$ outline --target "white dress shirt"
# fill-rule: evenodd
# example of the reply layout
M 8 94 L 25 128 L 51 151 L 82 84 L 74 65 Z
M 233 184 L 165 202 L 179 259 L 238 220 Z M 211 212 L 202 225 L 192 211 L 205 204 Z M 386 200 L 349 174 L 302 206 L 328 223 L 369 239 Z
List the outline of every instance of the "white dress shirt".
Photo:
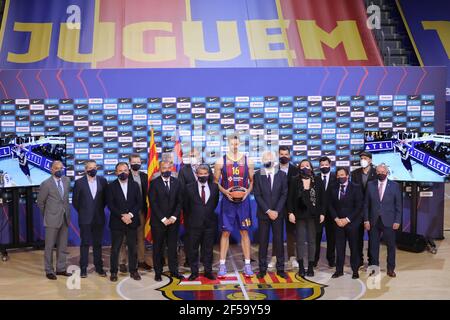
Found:
M 170 177 L 168 178 L 167 179 L 161 176 L 162 179 L 164 184 L 164 187 L 166 187 L 166 181 L 170 191 L 171 186 L 170 185 Z M 160 220 L 164 223 L 167 219 L 165 216 L 164 218 Z M 175 222 L 177 218 L 175 216 L 171 216 L 172 220 L 173 218 Z
M 205 189 L 205 203 L 207 203 L 210 196 L 210 189 L 208 183 L 203 184 L 199 182 L 198 183 L 198 191 L 201 199 L 202 187 L 203 186 L 205 186 L 204 191 Z
M 378 179 L 378 186 L 377 193 L 380 187 L 381 184 L 382 187 L 382 192 L 380 201 L 382 201 L 382 200 L 384 196 L 385 191 L 387 183 L 387 179 L 385 179 L 385 180 L 381 182 Z
M 97 180 L 95 176 L 93 179 L 90 179 L 88 176 L 88 183 L 91 194 L 94 200 L 97 192 Z
M 124 182 L 119 179 L 119 182 L 123 193 L 126 200 L 127 200 L 128 184 L 128 179 Z M 132 219 L 135 216 L 130 212 L 127 213 L 131 216 Z

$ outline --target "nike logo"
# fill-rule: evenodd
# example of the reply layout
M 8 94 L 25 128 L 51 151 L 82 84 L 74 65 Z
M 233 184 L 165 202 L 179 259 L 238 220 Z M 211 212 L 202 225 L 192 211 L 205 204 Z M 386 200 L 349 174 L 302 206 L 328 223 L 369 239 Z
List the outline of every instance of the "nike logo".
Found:
M 155 110 L 151 109 L 150 112 L 152 114 L 156 113 L 160 110 Z
M 140 108 L 144 107 L 144 104 L 137 104 L 136 103 L 135 108 Z
M 330 141 L 324 141 L 325 144 L 330 144 L 332 142 Z
M 386 111 L 390 109 L 390 107 L 382 107 L 382 109 L 381 107 L 382 111 Z
M 272 101 L 276 99 L 275 97 L 268 97 L 267 99 L 268 101 Z
M 424 104 L 427 105 L 432 103 L 432 101 L 424 101 Z
M 63 122 L 62 124 L 63 126 L 67 126 L 71 125 L 71 122 Z
M 63 99 L 62 102 L 62 104 L 65 104 L 69 102 L 70 101 L 72 100 L 68 99 Z
M 12 111 L 4 111 L 5 116 L 6 115 L 9 115 L 13 113 Z
M 228 107 L 232 105 L 232 103 L 224 103 L 223 105 L 224 107 Z
M 24 105 L 19 105 L 18 108 L 20 110 L 26 109 L 28 106 Z
M 94 110 L 93 109 L 92 114 L 98 114 L 102 111 L 98 110 Z
M 281 127 L 283 129 L 288 128 L 291 126 L 289 124 L 285 125 L 282 124 Z
M 106 138 L 106 141 L 109 142 L 115 141 L 115 138 Z
M 82 127 L 77 127 L 77 131 L 82 131 L 85 129 Z
M 381 122 L 386 122 L 392 120 L 389 118 L 383 118 L 382 117 Z
M 419 119 L 416 117 L 412 117 L 411 116 L 410 121 L 416 121 Z
M 241 124 L 246 122 L 246 119 L 238 119 L 238 124 Z
M 224 118 L 229 118 L 233 116 L 233 114 L 223 114 Z
M 182 120 L 181 119 L 180 124 L 184 124 L 188 122 L 188 120 Z
M 261 114 L 252 114 L 252 118 L 257 118 L 261 117 Z
M 276 119 L 267 119 L 267 123 L 270 123 L 275 122 Z
M 189 101 L 189 98 L 180 98 L 179 100 L 180 102 L 184 102 Z
M 194 119 L 201 118 L 204 116 L 201 114 L 194 114 Z
M 339 102 L 339 106 L 343 106 L 347 104 L 347 102 L 343 101 L 344 102 Z
M 127 136 L 128 134 L 128 132 L 121 132 L 121 134 L 120 132 L 121 136 Z
M 331 119 L 325 119 L 325 122 L 331 122 L 333 120 Z
M 164 104 L 163 107 L 166 108 L 171 108 L 175 106 L 173 103 L 166 103 L 168 104 Z
M 165 119 L 169 119 L 174 118 L 175 115 L 169 114 L 168 116 L 167 114 L 165 115 L 164 116 Z
M 332 107 L 326 107 L 325 110 L 327 112 L 333 111 L 335 109 Z
M 319 113 L 311 113 L 310 117 L 311 115 L 311 117 L 315 117 L 319 115 Z
M 417 99 L 419 96 L 415 95 L 414 96 L 410 96 L 410 99 L 413 100 Z
M 426 123 L 424 123 L 423 126 L 426 127 L 430 126 L 433 124 L 428 122 Z
M 281 104 L 284 108 L 284 106 L 289 106 L 292 104 L 289 102 L 284 102 Z
M 107 116 L 106 118 L 107 120 L 111 120 L 115 119 L 115 116 Z
M 46 130 L 50 131 L 54 131 L 57 129 L 55 128 L 49 128 Z
M 253 130 L 254 129 L 258 129 L 262 127 L 262 125 L 252 125 Z
M 319 102 L 310 102 L 311 107 L 312 106 L 315 106 L 319 104 Z
M 338 149 L 341 150 L 345 149 L 347 147 L 345 146 L 339 146 Z
M 354 100 L 360 100 L 361 98 L 361 96 L 354 96 Z
M 19 117 L 19 121 L 23 121 L 27 119 L 27 117 Z
M 140 131 L 144 129 L 146 127 L 141 126 L 137 126 L 139 127 L 136 127 L 136 131 Z
M 145 141 L 145 138 L 139 137 L 135 139 L 137 140 L 135 141 L 140 142 Z
M 370 127 L 374 127 L 375 125 L 375 123 L 368 123 L 367 126 Z
M 127 120 L 123 121 L 122 122 L 121 120 L 120 125 L 127 125 L 131 124 L 131 121 Z
M 354 122 L 358 122 L 362 120 L 361 118 L 352 118 L 353 123 Z
M 363 110 L 363 107 L 355 107 L 354 106 L 353 111 L 359 111 Z
M 185 113 L 189 111 L 189 109 L 179 109 L 179 113 Z
M 248 109 L 239 109 L 238 107 L 238 112 L 241 113 L 247 110 Z
M 376 101 L 368 101 L 368 105 L 371 106 L 376 104 Z
M 194 107 L 202 107 L 203 105 L 203 103 L 194 103 Z
M 232 125 L 224 125 L 223 128 L 225 129 L 229 129 L 233 127 Z
M 15 101 L 14 100 L 10 99 L 5 99 L 4 101 L 3 99 L 3 104 L 11 104 Z
M 370 117 L 374 116 L 377 114 L 373 112 L 369 112 L 368 115 Z
M 96 148 L 100 146 L 100 144 L 93 144 L 93 148 Z
M 93 121 L 92 124 L 94 126 L 96 126 L 100 124 L 100 122 L 98 121 Z

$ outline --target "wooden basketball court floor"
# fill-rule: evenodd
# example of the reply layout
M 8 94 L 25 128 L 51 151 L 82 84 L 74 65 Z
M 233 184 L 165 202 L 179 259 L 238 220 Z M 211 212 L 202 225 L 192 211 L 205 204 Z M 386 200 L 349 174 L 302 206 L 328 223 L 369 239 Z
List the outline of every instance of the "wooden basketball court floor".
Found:
M 397 278 L 386 277 L 386 249 L 383 245 L 380 255 L 381 271 L 379 276 L 369 276 L 366 266 L 360 270 L 360 279 L 356 280 L 351 279 L 348 255 L 346 259 L 345 276 L 337 279 L 330 278 L 334 270 L 329 268 L 323 255 L 314 277 L 299 278 L 295 276 L 296 271 L 286 267 L 289 276 L 287 280 L 278 277 L 271 271 L 265 278 L 260 280 L 255 277 L 249 280 L 242 276 L 243 263 L 240 246 L 231 245 L 227 265 L 229 272 L 225 280 L 210 281 L 202 277 L 196 282 L 180 281 L 164 276 L 162 282 L 154 282 L 154 272 L 141 272 L 142 280 L 137 282 L 129 278 L 127 274 L 119 274 L 119 282 L 111 283 L 108 278 L 102 278 L 95 274 L 93 264 L 89 265 L 88 278 L 80 280 L 80 289 L 68 289 L 66 277 L 60 277 L 55 281 L 46 280 L 43 269 L 43 250 L 13 250 L 9 252 L 10 259 L 6 262 L 0 262 L 0 299 L 39 300 L 58 299 L 82 300 L 149 299 L 153 300 L 178 299 L 194 300 L 223 299 L 237 300 L 246 299 L 286 299 L 290 300 L 303 299 L 402 299 L 413 300 L 436 299 L 450 299 L 450 188 L 446 188 L 445 211 L 444 240 L 437 241 L 437 255 L 427 251 L 418 254 L 397 250 Z M 78 265 L 79 255 L 79 248 L 73 246 L 69 251 L 68 264 Z M 103 256 L 106 271 L 109 266 L 109 248 L 104 247 Z M 217 272 L 218 248 L 215 246 L 214 261 L 214 271 Z M 257 244 L 252 249 L 252 258 L 257 259 Z M 189 276 L 189 269 L 180 266 L 180 271 Z M 257 271 L 257 262 L 253 262 L 254 271 Z M 147 257 L 151 264 L 150 251 Z

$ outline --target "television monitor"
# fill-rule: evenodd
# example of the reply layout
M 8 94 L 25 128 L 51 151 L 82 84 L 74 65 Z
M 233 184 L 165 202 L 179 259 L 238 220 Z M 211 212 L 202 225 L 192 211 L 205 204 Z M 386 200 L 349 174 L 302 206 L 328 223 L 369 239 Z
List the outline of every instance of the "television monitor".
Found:
M 417 182 L 448 182 L 450 175 L 450 137 L 442 134 L 427 133 L 400 131 L 365 131 L 364 145 L 365 151 L 372 152 L 372 164 L 377 165 L 384 162 L 389 168 L 389 178 L 393 180 Z
M 66 138 L 63 136 L 51 136 L 41 135 L 39 136 L 8 136 L 0 137 L 0 188 L 23 187 L 38 186 L 46 179 L 51 176 L 51 166 L 54 160 L 61 160 L 65 168 L 66 161 Z

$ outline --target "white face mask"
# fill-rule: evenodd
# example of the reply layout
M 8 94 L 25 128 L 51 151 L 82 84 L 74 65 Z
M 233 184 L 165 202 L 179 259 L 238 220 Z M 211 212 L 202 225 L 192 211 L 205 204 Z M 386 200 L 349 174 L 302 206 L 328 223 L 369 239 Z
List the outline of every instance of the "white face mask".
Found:
M 369 162 L 367 160 L 363 159 L 359 161 L 361 162 L 360 163 L 361 167 L 366 168 L 369 164 Z

